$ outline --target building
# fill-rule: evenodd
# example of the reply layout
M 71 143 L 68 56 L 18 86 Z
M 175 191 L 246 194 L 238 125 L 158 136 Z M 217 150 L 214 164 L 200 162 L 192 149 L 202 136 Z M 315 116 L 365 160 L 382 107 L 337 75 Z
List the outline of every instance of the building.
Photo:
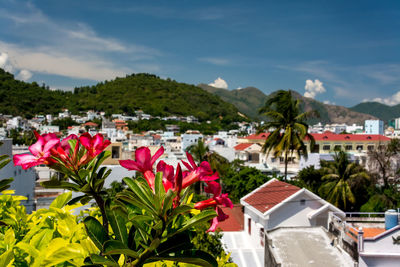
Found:
M 370 134 L 383 135 L 384 133 L 384 122 L 380 120 L 366 120 L 365 123 L 365 134 Z
M 15 190 L 15 195 L 25 196 L 28 200 L 20 202 L 26 207 L 26 212 L 31 213 L 35 208 L 35 203 L 34 199 L 35 195 L 34 192 L 35 188 L 36 174 L 34 169 L 30 169 L 24 170 L 19 166 L 14 166 L 13 162 L 10 162 L 0 170 L 0 180 L 3 179 L 13 177 L 14 181 L 11 183 L 10 190 Z M 4 144 L 0 146 L 0 155 L 8 155 L 11 160 L 13 155 L 12 148 L 12 139 L 4 139 L 0 141 Z
M 203 139 L 203 135 L 200 132 L 196 131 L 191 131 L 193 132 L 188 132 L 184 134 L 181 135 L 182 146 L 182 150 L 185 151 L 186 151 L 187 148 L 192 145 L 196 145 L 197 144 L 199 140 Z

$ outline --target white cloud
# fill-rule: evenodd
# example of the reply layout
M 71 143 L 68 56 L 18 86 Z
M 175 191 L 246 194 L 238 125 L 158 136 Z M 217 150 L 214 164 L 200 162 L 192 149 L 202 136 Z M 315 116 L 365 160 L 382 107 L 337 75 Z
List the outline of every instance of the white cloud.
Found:
M 364 99 L 363 102 L 370 102 L 372 101 L 377 102 L 391 106 L 395 105 L 400 104 L 400 91 L 398 91 L 398 92 L 391 96 L 392 97 L 383 98 L 377 97 L 379 98 L 368 99 Z
M 306 79 L 305 90 L 306 91 L 304 94 L 305 97 L 314 98 L 315 98 L 316 95 L 319 94 L 326 92 L 326 90 L 324 87 L 322 82 L 317 79 L 313 82 L 312 80 L 308 79 L 307 81 Z
M 219 77 L 214 81 L 215 82 L 208 84 L 211 86 L 218 88 L 228 89 L 228 85 L 226 81 Z
M 326 100 L 322 102 L 325 104 L 332 105 L 336 105 L 336 103 L 334 102 L 328 101 L 330 100 Z
M 8 53 L 2 52 L 0 52 L 0 68 L 1 68 L 8 72 L 12 72 L 13 68 L 12 64 L 10 64 L 9 59 Z
M 16 78 L 20 80 L 25 81 L 29 80 L 33 75 L 30 71 L 24 69 L 20 71 L 16 77 Z
M 99 81 L 113 79 L 118 76 L 124 76 L 128 73 L 137 72 L 152 72 L 159 71 L 159 67 L 153 59 L 161 54 L 158 50 L 148 47 L 126 42 L 105 36 L 101 36 L 88 25 L 81 23 L 60 21 L 49 17 L 31 3 L 27 4 L 20 3 L 17 11 L 12 11 L 0 8 L 0 18 L 9 22 L 10 27 L 1 29 L 0 34 L 5 31 L 12 32 L 15 36 L 20 38 L 24 42 L 16 42 L 0 41 L 0 51 L 6 52 L 16 69 L 39 73 L 63 76 L 78 79 L 86 79 Z

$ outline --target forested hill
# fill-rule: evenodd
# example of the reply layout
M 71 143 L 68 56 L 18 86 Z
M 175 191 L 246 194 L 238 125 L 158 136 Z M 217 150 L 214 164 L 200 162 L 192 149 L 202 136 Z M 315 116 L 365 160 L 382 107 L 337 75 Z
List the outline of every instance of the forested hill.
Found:
M 60 111 L 66 102 L 65 98 L 72 94 L 59 91 L 52 91 L 40 86 L 36 83 L 28 83 L 14 79 L 14 76 L 0 68 L 0 114 L 7 114 L 25 116 L 29 118 L 40 113 L 49 113 L 53 114 Z
M 400 117 L 400 104 L 392 106 L 389 106 L 381 103 L 375 102 L 364 102 L 350 108 L 351 110 L 364 113 L 371 114 L 386 122 L 391 119 L 394 119 Z
M 362 113 L 355 110 L 351 110 L 345 107 L 336 105 L 328 105 L 311 98 L 307 98 L 295 91 L 292 91 L 292 95 L 297 99 L 300 99 L 302 103 L 302 110 L 307 111 L 314 110 L 318 112 L 320 116 L 317 118 L 311 118 L 308 123 L 313 124 L 318 122 L 327 123 L 344 123 L 351 124 L 355 123 L 359 124 L 363 124 L 366 119 L 376 119 L 373 112 L 366 114 L 367 112 Z M 216 95 L 220 96 L 223 100 L 233 104 L 239 109 L 239 111 L 255 119 L 267 119 L 258 114 L 258 110 L 265 104 L 266 100 L 276 93 L 276 91 L 266 96 L 261 90 L 253 87 L 249 87 L 241 89 L 231 90 L 217 88 L 204 84 L 198 85 L 205 90 Z
M 124 78 L 116 78 L 115 80 L 102 82 L 97 85 L 77 88 L 72 92 L 53 91 L 40 86 L 35 83 L 27 83 L 15 80 L 12 75 L 0 69 L 0 113 L 7 114 L 29 116 L 41 113 L 55 113 L 63 108 L 67 108 L 73 113 L 90 110 L 104 111 L 109 114 L 116 113 L 124 113 L 132 116 L 135 110 L 141 109 L 146 113 L 156 116 L 181 115 L 183 116 L 192 115 L 203 121 L 208 120 L 220 120 L 224 122 L 239 121 L 243 120 L 235 106 L 222 100 L 217 96 L 209 93 L 196 86 L 178 82 L 168 79 L 164 80 L 154 75 L 146 74 L 136 74 L 128 75 Z

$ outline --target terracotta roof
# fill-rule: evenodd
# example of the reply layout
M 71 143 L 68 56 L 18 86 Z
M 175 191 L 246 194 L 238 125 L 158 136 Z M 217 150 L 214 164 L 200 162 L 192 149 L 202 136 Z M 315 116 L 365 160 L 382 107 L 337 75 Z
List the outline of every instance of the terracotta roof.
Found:
M 82 125 L 87 126 L 97 127 L 99 125 L 97 123 L 91 122 L 86 122 L 86 123 Z
M 255 208 L 264 214 L 264 213 L 283 201 L 297 192 L 302 189 L 298 187 L 275 179 L 273 179 L 257 189 L 251 193 L 243 199 L 246 203 Z
M 236 203 L 232 209 L 226 207 L 222 207 L 223 212 L 229 216 L 230 217 L 226 220 L 218 224 L 217 228 L 220 228 L 221 231 L 226 231 L 224 232 L 231 231 L 240 231 L 244 230 L 244 215 L 242 209 L 242 205 L 238 204 L 237 206 Z
M 258 134 L 253 134 L 246 137 L 244 138 L 249 139 L 266 139 L 269 135 L 269 133 L 262 133 Z
M 236 150 L 244 150 L 251 146 L 252 145 L 254 144 L 252 143 L 242 143 L 237 145 L 233 148 Z
M 311 134 L 317 142 L 318 141 L 390 141 L 390 138 L 387 137 L 382 135 L 376 135 L 370 134 L 372 135 L 364 134 L 336 134 L 329 131 L 327 131 L 323 133 L 313 133 Z M 269 135 L 269 133 L 263 133 L 259 134 L 256 134 L 250 135 L 244 138 L 248 139 L 257 140 L 262 139 L 266 140 Z
M 154 134 L 153 137 L 153 139 L 161 139 L 161 136 L 156 134 Z
M 376 236 L 386 231 L 384 228 L 367 228 L 363 227 L 363 229 L 364 235 L 363 233 L 364 238 L 371 238 Z M 353 228 L 349 228 L 349 232 L 346 233 L 347 235 L 357 242 L 358 242 L 357 235 L 358 237 L 358 233 L 357 230 Z
M 316 141 L 390 141 L 390 138 L 386 137 L 382 135 L 378 135 L 358 134 L 335 134 L 330 132 L 326 132 L 324 133 L 316 133 L 312 134 L 312 135 Z

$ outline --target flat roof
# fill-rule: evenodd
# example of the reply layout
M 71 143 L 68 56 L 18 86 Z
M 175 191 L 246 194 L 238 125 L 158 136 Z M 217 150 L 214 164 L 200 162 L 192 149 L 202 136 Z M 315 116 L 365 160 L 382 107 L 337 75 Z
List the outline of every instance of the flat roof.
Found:
M 331 241 L 326 232 L 320 227 L 297 227 L 293 228 L 280 228 L 270 231 L 267 235 L 272 241 L 272 250 L 277 262 L 282 264 L 282 266 L 321 266 L 326 267 L 349 266 L 354 266 L 354 263 L 343 255 L 344 252 L 331 245 Z

